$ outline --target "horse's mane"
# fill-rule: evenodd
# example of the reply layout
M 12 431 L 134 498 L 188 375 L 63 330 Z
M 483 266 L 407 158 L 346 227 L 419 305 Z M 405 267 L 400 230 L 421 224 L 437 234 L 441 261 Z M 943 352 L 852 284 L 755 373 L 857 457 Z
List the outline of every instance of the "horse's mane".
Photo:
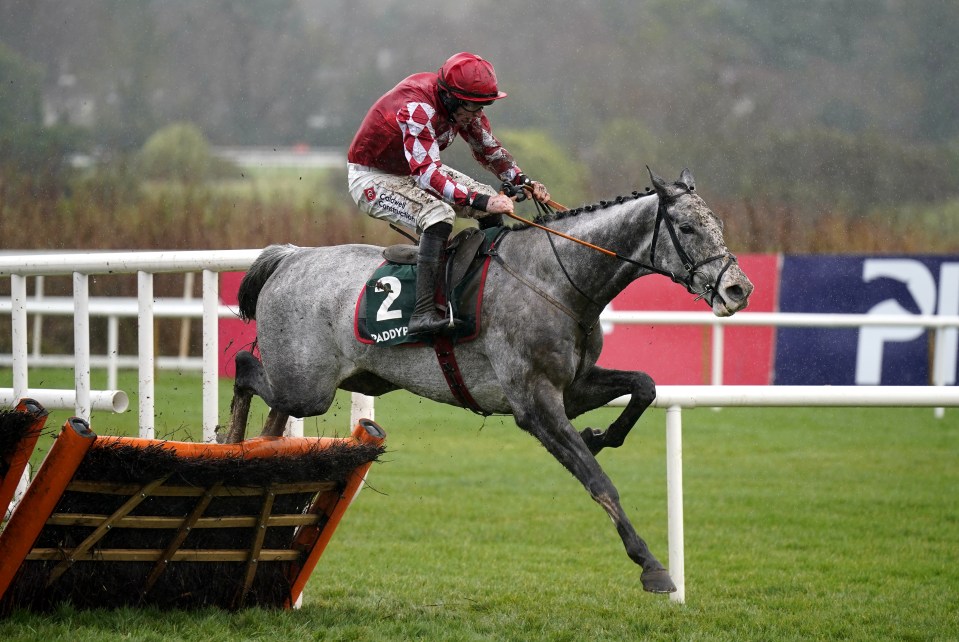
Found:
M 600 210 L 632 200 L 635 200 L 655 193 L 648 186 L 644 192 L 634 191 L 629 195 L 621 195 L 612 200 L 601 200 L 596 203 L 583 205 L 572 209 L 564 210 L 555 210 L 548 209 L 539 213 L 533 220 L 534 223 L 542 224 L 579 215 L 585 212 L 592 212 Z M 518 223 L 511 226 L 510 230 L 517 231 L 531 228 L 530 224 Z

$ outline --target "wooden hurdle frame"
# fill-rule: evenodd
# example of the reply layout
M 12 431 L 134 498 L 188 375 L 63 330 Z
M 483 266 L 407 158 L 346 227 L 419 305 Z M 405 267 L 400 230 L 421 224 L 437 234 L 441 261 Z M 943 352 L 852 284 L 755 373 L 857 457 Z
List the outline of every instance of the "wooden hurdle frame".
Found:
M 0 536 L 0 613 L 22 607 L 33 608 L 25 595 L 56 588 L 63 599 L 66 584 L 72 587 L 86 570 L 102 564 L 119 564 L 139 585 L 139 596 L 121 596 L 120 602 L 164 607 L 151 600 L 151 592 L 163 583 L 170 567 L 198 562 L 198 568 L 227 568 L 238 580 L 203 604 L 234 610 L 246 606 L 292 607 L 297 601 L 350 503 L 360 490 L 373 458 L 351 469 L 344 479 L 285 483 L 281 479 L 256 487 L 222 478 L 204 487 L 171 483 L 170 474 L 139 484 L 74 479 L 77 468 L 98 449 L 117 447 L 152 450 L 196 463 L 220 458 L 239 464 L 297 456 L 330 448 L 362 445 L 373 446 L 379 454 L 386 433 L 373 420 L 359 420 L 348 438 L 256 438 L 237 444 L 190 443 L 119 437 L 98 437 L 83 418 L 68 419 Z M 104 542 L 115 529 L 141 529 L 166 537 L 164 546 L 147 548 L 111 548 Z M 75 496 L 106 495 L 118 508 L 102 515 L 62 511 L 70 492 Z M 231 547 L 205 547 L 199 544 L 201 534 L 219 529 L 222 542 L 225 529 L 231 529 L 244 544 Z M 286 586 L 278 592 L 253 590 L 255 577 L 273 563 L 272 574 L 282 574 Z M 149 501 L 159 506 L 165 497 L 192 504 L 191 510 L 177 516 L 148 514 Z M 217 502 L 255 502 L 256 509 L 241 515 L 205 514 Z M 44 532 L 76 526 L 80 535 L 54 546 L 37 544 Z M 19 444 L 13 460 L 26 464 L 40 429 L 36 429 Z M 40 427 L 47 414 L 37 403 L 20 403 L 17 410 L 32 413 Z M 8 467 L 0 488 L 4 492 L 21 477 L 15 467 Z M 270 528 L 273 542 L 282 539 L 284 546 L 264 546 Z M 284 495 L 287 512 L 276 509 Z M 305 505 L 291 505 L 305 497 Z M 189 547 L 182 546 L 192 534 Z

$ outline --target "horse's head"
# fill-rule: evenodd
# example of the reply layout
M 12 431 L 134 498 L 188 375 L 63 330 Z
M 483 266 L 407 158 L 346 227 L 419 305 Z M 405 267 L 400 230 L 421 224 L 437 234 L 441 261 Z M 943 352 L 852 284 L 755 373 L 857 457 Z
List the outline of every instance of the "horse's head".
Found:
M 695 192 L 695 181 L 689 169 L 684 169 L 678 181 L 670 184 L 649 170 L 653 187 L 659 198 L 658 214 L 651 248 L 653 265 L 687 287 L 690 292 L 703 298 L 717 317 L 729 316 L 746 307 L 754 286 L 740 268 L 734 255 L 727 249 L 722 232 L 723 224 Z

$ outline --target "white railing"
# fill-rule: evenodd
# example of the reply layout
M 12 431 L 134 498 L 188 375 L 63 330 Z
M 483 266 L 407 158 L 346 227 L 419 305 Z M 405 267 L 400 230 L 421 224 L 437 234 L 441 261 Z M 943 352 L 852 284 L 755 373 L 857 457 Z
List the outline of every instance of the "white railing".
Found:
M 154 327 L 155 303 L 153 292 L 154 273 L 202 272 L 202 313 L 203 324 L 202 359 L 203 441 L 214 441 L 218 404 L 218 331 L 219 295 L 218 272 L 246 270 L 258 254 L 259 250 L 229 250 L 225 251 L 161 252 L 117 252 L 74 254 L 36 254 L 0 257 L 0 276 L 9 276 L 11 280 L 11 308 L 13 387 L 10 392 L 14 400 L 25 396 L 40 397 L 43 393 L 28 386 L 27 315 L 27 296 L 26 277 L 31 276 L 73 275 L 74 357 L 74 390 L 57 392 L 62 401 L 68 403 L 72 399 L 76 415 L 89 421 L 94 401 L 111 393 L 116 397 L 123 391 L 91 391 L 90 316 L 89 278 L 93 275 L 114 274 L 137 274 L 137 283 L 139 428 L 141 437 L 153 438 L 155 431 Z
M 933 385 L 946 385 L 948 372 L 956 367 L 955 342 L 945 340 L 945 332 L 956 333 L 959 326 L 959 316 L 945 315 L 906 315 L 743 312 L 731 317 L 718 317 L 708 312 L 623 311 L 607 309 L 600 317 L 606 328 L 613 324 L 672 325 L 690 325 L 711 326 L 711 385 L 722 385 L 725 354 L 724 327 L 729 326 L 813 327 L 838 328 L 887 327 L 923 327 L 936 331 L 932 357 Z M 106 355 L 90 355 L 90 366 L 107 369 L 107 389 L 116 388 L 118 368 L 138 368 L 138 355 L 119 355 L 118 350 L 118 319 L 139 317 L 139 306 L 137 298 L 121 297 L 91 297 L 88 306 L 90 317 L 105 317 L 108 322 Z M 40 319 L 45 316 L 74 316 L 75 300 L 69 297 L 44 297 L 39 282 L 36 295 L 25 300 L 25 312 L 34 316 L 31 362 L 36 367 L 72 367 L 75 360 L 74 355 L 45 355 L 40 353 L 39 342 L 41 331 Z M 154 298 L 153 314 L 155 318 L 203 319 L 205 307 L 203 303 L 186 295 L 182 298 Z M 180 356 L 157 357 L 154 364 L 158 369 L 203 370 L 203 359 L 186 356 L 182 350 Z M 218 303 L 216 310 L 217 318 L 236 318 L 237 310 Z M 0 300 L 0 314 L 12 314 L 12 301 Z M 0 366 L 12 366 L 13 355 L 0 353 Z M 0 391 L 0 403 L 6 397 Z M 942 410 L 937 408 L 937 416 L 942 416 Z M 0 276 L 4 275 L 0 259 Z
M 220 316 L 234 316 L 235 312 L 220 304 L 218 273 L 225 271 L 245 271 L 261 251 L 257 250 L 73 253 L 9 255 L 0 256 L 0 276 L 10 276 L 13 388 L 0 390 L 0 403 L 9 404 L 28 396 L 51 408 L 74 407 L 76 416 L 89 420 L 91 409 L 123 411 L 128 402 L 125 392 L 117 390 L 91 391 L 90 319 L 93 311 L 120 316 L 133 315 L 132 303 L 126 302 L 116 308 L 101 300 L 90 300 L 88 279 L 94 275 L 137 274 L 136 315 L 138 322 L 138 405 L 140 437 L 153 438 L 155 433 L 155 391 L 154 318 L 160 316 L 202 318 L 202 428 L 204 441 L 214 442 L 219 402 L 218 395 L 218 320 Z M 54 301 L 40 312 L 72 315 L 74 319 L 74 390 L 31 389 L 28 383 L 27 309 L 42 304 L 27 299 L 27 277 L 73 275 L 72 309 L 63 307 L 63 301 Z M 194 273 L 202 273 L 202 298 L 200 302 L 156 300 L 153 295 L 153 275 L 159 273 Z M 360 417 L 373 418 L 371 399 L 354 394 L 352 421 Z M 302 422 L 292 424 L 293 433 L 302 433 Z
M 152 436 L 154 427 L 153 369 L 171 367 L 203 371 L 203 438 L 212 440 L 217 419 L 217 387 L 218 365 L 217 322 L 220 317 L 235 317 L 236 311 L 219 303 L 218 272 L 246 270 L 260 250 L 229 250 L 225 251 L 64 253 L 0 256 L 0 276 L 11 277 L 11 299 L 0 303 L 0 313 L 11 314 L 13 343 L 11 356 L 0 355 L 0 364 L 9 363 L 13 370 L 13 389 L 0 389 L 0 403 L 11 403 L 27 392 L 27 314 L 34 314 L 34 353 L 31 361 L 36 365 L 75 366 L 75 389 L 30 392 L 48 407 L 75 407 L 77 415 L 88 420 L 90 409 L 121 411 L 129 404 L 125 393 L 116 389 L 118 367 L 136 367 L 139 372 L 139 406 L 141 433 Z M 724 319 L 705 312 L 667 312 L 606 310 L 601 317 L 603 324 L 708 325 L 712 328 L 711 383 L 721 386 L 724 361 L 724 326 L 829 327 L 928 327 L 936 330 L 933 376 L 934 384 L 943 385 L 949 368 L 955 366 L 956 355 L 948 350 L 953 342 L 943 340 L 945 332 L 957 333 L 959 316 L 915 315 L 869 315 L 745 312 Z M 153 318 L 203 319 L 203 357 L 155 357 L 153 350 Z M 75 355 L 38 355 L 39 318 L 45 315 L 74 316 Z M 192 272 L 202 272 L 203 294 L 201 302 L 191 299 L 186 293 L 183 299 L 154 299 L 153 294 L 153 273 L 187 273 L 192 277 Z M 134 274 L 138 274 L 138 298 L 90 298 L 88 291 L 88 277 L 99 274 Z M 74 297 L 26 297 L 26 277 L 37 277 L 72 274 L 74 281 Z M 117 318 L 135 316 L 138 320 L 138 355 L 120 356 L 117 349 Z M 107 355 L 89 354 L 90 317 L 95 316 L 108 318 Z M 107 391 L 91 391 L 89 382 L 92 365 L 107 368 Z
M 107 318 L 106 354 L 100 355 L 91 354 L 90 367 L 105 369 L 107 374 L 107 389 L 115 389 L 119 369 L 137 369 L 139 362 L 138 355 L 120 355 L 119 350 L 119 320 L 125 318 L 138 318 L 139 304 L 136 297 L 90 297 L 89 302 L 89 313 L 92 318 Z M 33 316 L 31 348 L 29 358 L 32 367 L 72 367 L 74 363 L 74 354 L 43 354 L 39 348 L 43 330 L 42 323 L 43 317 L 71 317 L 75 314 L 73 297 L 53 296 L 44 296 L 41 291 L 27 299 L 25 306 L 26 313 Z M 154 298 L 154 317 L 181 320 L 202 319 L 204 310 L 202 301 L 186 297 L 182 298 Z M 181 331 L 181 344 L 178 356 L 157 356 L 155 364 L 158 370 L 174 369 L 182 371 L 201 371 L 203 366 L 202 358 L 188 356 L 188 351 L 182 343 L 189 337 Z M 233 308 L 220 304 L 217 310 L 218 318 L 237 318 L 237 311 Z M 0 314 L 12 314 L 12 302 L 9 300 L 0 300 Z M 12 367 L 13 359 L 12 354 L 0 354 L 0 366 Z M 36 277 L 37 282 L 44 277 Z
M 932 369 L 934 385 L 944 385 L 950 368 L 955 369 L 956 362 L 955 343 L 945 340 L 945 332 L 956 332 L 959 327 L 959 315 L 920 315 L 803 313 L 763 312 L 742 312 L 729 317 L 717 317 L 710 312 L 652 311 L 629 311 L 605 310 L 600 318 L 604 324 L 686 325 L 711 326 L 711 384 L 723 385 L 724 349 L 724 327 L 729 326 L 815 327 L 834 328 L 891 327 L 927 328 L 936 330 Z
M 675 601 L 685 603 L 685 573 L 682 471 L 682 410 L 686 408 L 707 407 L 854 407 L 871 406 L 894 407 L 959 407 L 959 387 L 951 386 L 678 386 L 657 386 L 657 396 L 652 406 L 666 410 L 666 446 L 669 572 L 678 590 L 670 596 Z

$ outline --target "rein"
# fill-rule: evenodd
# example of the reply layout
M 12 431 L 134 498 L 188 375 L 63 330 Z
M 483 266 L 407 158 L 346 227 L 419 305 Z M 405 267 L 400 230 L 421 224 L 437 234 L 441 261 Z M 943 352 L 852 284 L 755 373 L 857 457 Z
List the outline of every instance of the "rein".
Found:
M 644 263 L 610 250 L 523 218 L 513 213 L 505 214 L 522 223 L 587 247 L 603 254 L 631 264 L 654 273 L 669 277 L 673 281 L 681 284 L 692 294 L 697 295 L 695 301 L 708 297 L 707 301 L 711 307 L 718 294 L 718 288 L 722 278 L 731 265 L 737 262 L 736 256 L 730 253 L 714 255 L 695 263 L 685 250 L 675 230 L 672 220 L 667 211 L 666 200 L 661 194 L 658 198 L 657 216 L 654 227 L 650 253 L 649 264 Z M 676 253 L 687 273 L 682 279 L 671 272 L 655 267 L 655 254 L 661 222 L 665 225 Z M 693 279 L 699 268 L 713 261 L 725 259 L 726 261 L 713 283 L 705 285 L 702 292 L 696 292 L 693 287 Z M 564 274 L 576 291 L 592 303 L 597 304 L 574 283 L 562 263 L 555 246 L 550 237 L 550 244 Z M 542 214 L 552 214 L 555 206 L 562 212 L 568 209 L 551 200 L 545 204 L 534 199 L 534 204 Z M 517 188 L 504 183 L 503 191 L 511 197 L 517 193 Z M 639 193 L 634 193 L 638 199 Z

